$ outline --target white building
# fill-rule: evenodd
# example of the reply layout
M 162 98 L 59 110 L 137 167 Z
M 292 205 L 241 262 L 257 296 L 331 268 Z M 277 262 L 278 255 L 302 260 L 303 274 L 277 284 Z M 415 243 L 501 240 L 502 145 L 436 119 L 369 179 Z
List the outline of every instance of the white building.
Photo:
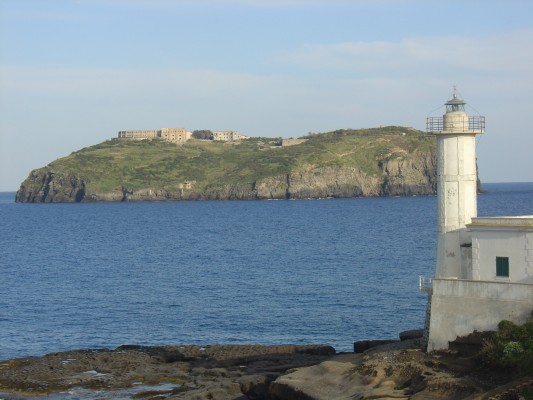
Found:
M 213 140 L 218 141 L 236 141 L 250 138 L 247 136 L 242 135 L 237 131 L 216 131 L 214 132 L 213 133 Z
M 505 217 L 477 217 L 477 187 L 475 135 L 484 132 L 484 116 L 469 117 L 465 110 L 465 103 L 455 95 L 446 104 L 446 112 L 443 117 L 430 117 L 427 121 L 427 130 L 437 136 L 437 191 L 438 211 L 437 262 L 435 275 L 430 285 L 422 289 L 429 293 L 425 335 L 428 351 L 448 348 L 448 342 L 476 331 L 495 330 L 501 320 L 510 320 L 521 324 L 531 317 L 533 309 L 533 216 Z

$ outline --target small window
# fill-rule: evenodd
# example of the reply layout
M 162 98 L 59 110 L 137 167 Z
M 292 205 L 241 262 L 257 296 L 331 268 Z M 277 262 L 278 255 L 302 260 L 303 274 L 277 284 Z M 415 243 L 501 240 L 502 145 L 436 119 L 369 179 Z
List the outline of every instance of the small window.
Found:
M 499 277 L 509 277 L 509 258 L 507 257 L 496 257 L 496 276 Z

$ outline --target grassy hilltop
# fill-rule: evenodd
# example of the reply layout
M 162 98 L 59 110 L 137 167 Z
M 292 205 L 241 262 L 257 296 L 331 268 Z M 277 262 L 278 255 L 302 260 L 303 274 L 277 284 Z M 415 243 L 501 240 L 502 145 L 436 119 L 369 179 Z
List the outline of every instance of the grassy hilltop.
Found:
M 391 162 L 414 163 L 422 156 L 434 155 L 435 139 L 416 129 L 392 126 L 380 128 L 354 130 L 348 129 L 309 135 L 306 142 L 292 146 L 280 146 L 282 139 L 264 138 L 252 138 L 233 143 L 198 140 L 193 139 L 179 145 L 159 140 L 129 141 L 111 140 L 79 150 L 40 169 L 33 171 L 22 185 L 16 201 L 69 201 L 61 188 L 83 186 L 83 194 L 72 201 L 107 200 L 97 195 L 120 191 L 132 194 L 138 191 L 151 191 L 169 199 L 184 198 L 223 198 L 228 187 L 238 188 L 238 192 L 256 190 L 256 186 L 268 179 L 285 180 L 303 171 L 317 175 L 323 172 L 356 170 L 359 176 L 372 177 L 387 181 L 394 177 L 384 168 Z M 192 187 L 184 196 L 179 184 L 192 181 Z M 55 189 L 64 194 L 57 199 L 51 198 Z M 263 197 L 248 194 L 236 198 L 248 198 Z M 218 192 L 216 196 L 210 195 L 214 190 Z M 378 196 L 384 193 L 371 193 Z

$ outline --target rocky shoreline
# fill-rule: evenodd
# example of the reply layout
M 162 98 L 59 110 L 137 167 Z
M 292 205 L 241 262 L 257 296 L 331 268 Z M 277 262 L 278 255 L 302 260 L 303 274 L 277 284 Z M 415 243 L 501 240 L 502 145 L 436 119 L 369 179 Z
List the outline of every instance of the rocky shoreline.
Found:
M 420 350 L 419 339 L 407 339 L 373 347 L 362 353 L 336 353 L 332 347 L 323 345 L 293 346 L 226 345 L 200 346 L 122 346 L 116 349 L 82 350 L 53 353 L 43 356 L 0 361 L 0 399 L 11 400 L 40 398 L 59 400 L 82 399 L 124 399 L 129 398 L 156 399 L 280 400 L 343 399 L 512 399 L 518 385 L 528 385 L 527 381 L 512 382 L 504 372 L 487 371 L 478 367 L 475 357 L 451 351 L 428 354 Z
M 82 202 L 120 202 L 206 200 L 273 200 L 370 197 L 410 196 L 434 195 L 436 192 L 434 159 L 429 155 L 411 161 L 390 161 L 382 165 L 382 176 L 368 175 L 357 169 L 345 167 L 337 167 L 309 168 L 305 170 L 269 177 L 259 180 L 229 184 L 221 183 L 204 187 L 194 187 L 186 190 L 164 189 L 155 187 L 133 188 L 123 184 L 107 192 L 96 191 L 92 184 L 79 175 L 51 171 L 46 168 L 32 171 L 17 191 L 15 201 L 23 203 Z

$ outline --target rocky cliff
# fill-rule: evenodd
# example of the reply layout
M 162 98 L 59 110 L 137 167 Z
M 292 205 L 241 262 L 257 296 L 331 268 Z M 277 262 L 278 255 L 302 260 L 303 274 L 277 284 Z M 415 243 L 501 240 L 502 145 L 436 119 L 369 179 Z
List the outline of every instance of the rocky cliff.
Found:
M 28 178 L 22 183 L 20 188 L 16 194 L 16 202 L 81 202 L 85 197 L 85 182 L 80 178 L 74 175 L 57 174 L 50 171 L 33 170 L 30 174 Z
M 102 144 L 75 153 L 63 159 L 57 160 L 46 167 L 32 171 L 22 184 L 16 196 L 16 202 L 75 202 L 120 201 L 217 200 L 340 198 L 375 196 L 397 196 L 430 195 L 436 193 L 436 159 L 433 140 L 415 130 L 408 139 L 394 132 L 381 132 L 340 131 L 315 137 L 307 143 L 287 148 L 255 147 L 249 144 L 226 146 L 218 144 L 192 144 L 179 148 L 161 144 Z M 165 156 L 155 160 L 144 155 L 155 149 Z M 187 177 L 195 178 L 189 186 L 183 184 Z M 139 160 L 134 165 L 124 164 L 127 159 Z
M 103 201 L 155 201 L 178 200 L 227 200 L 274 199 L 340 198 L 380 196 L 406 196 L 435 194 L 436 186 L 436 161 L 433 153 L 425 153 L 409 160 L 395 159 L 380 163 L 380 175 L 370 175 L 356 168 L 350 167 L 315 167 L 308 165 L 300 170 L 247 183 L 223 184 L 215 185 L 198 190 L 170 190 L 147 187 L 136 189 L 120 186 L 108 192 L 103 193 L 91 190 L 90 184 L 86 183 L 82 177 L 48 170 L 34 170 L 22 184 L 16 195 L 16 202 L 80 202 Z

